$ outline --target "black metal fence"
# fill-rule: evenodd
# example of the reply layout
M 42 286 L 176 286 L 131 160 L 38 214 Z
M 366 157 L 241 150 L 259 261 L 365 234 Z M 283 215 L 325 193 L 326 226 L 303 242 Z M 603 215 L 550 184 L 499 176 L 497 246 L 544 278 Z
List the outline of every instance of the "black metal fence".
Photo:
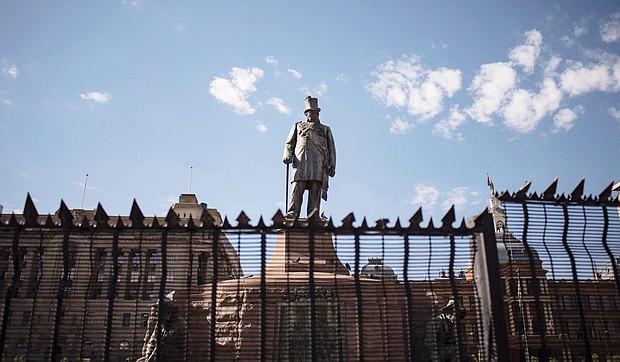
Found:
M 550 360 L 620 360 L 620 285 L 617 266 L 620 249 L 619 198 L 612 199 L 611 185 L 597 197 L 583 197 L 583 182 L 569 196 L 556 195 L 555 182 L 542 195 L 528 194 L 529 184 L 517 192 L 492 195 L 490 208 L 471 220 L 456 222 L 452 208 L 437 227 L 432 219 L 424 223 L 421 209 L 406 222 L 379 220 L 372 224 L 349 215 L 337 225 L 330 219 L 288 220 L 279 212 L 270 220 L 253 222 L 242 212 L 234 223 L 208 212 L 185 218 L 171 210 L 165 218 L 144 217 L 135 201 L 128 217 L 109 217 L 101 205 L 94 211 L 69 210 L 63 202 L 55 215 L 39 215 L 29 195 L 22 215 L 2 215 L 0 226 L 0 354 L 4 360 L 135 361 L 157 344 L 153 360 L 205 360 L 349 360 L 353 361 L 402 360 L 423 361 L 444 359 L 489 361 Z

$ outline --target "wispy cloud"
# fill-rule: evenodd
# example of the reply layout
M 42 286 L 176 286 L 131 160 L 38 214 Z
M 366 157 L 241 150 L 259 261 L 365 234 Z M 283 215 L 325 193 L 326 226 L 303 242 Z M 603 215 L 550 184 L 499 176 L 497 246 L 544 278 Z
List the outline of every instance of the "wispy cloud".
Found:
M 268 128 L 261 122 L 260 121 L 256 121 L 256 127 L 258 131 L 262 133 L 267 132 Z
M 2 73 L 9 77 L 15 79 L 18 77 L 19 73 L 17 66 L 15 64 L 11 64 L 2 68 Z
M 30 178 L 30 177 L 27 173 L 23 172 L 21 172 L 18 174 L 22 177 L 26 179 Z
M 348 82 L 348 78 L 344 73 L 340 73 L 335 79 L 337 82 L 341 82 L 345 83 Z
M 458 105 L 454 105 L 456 106 L 451 107 L 449 116 L 443 119 L 436 123 L 433 129 L 433 133 L 439 135 L 448 140 L 462 141 L 464 138 L 460 132 L 456 132 L 457 129 L 466 122 L 466 118 L 465 114 L 461 112 Z
M 479 203 L 479 192 L 473 191 L 467 187 L 460 186 L 454 188 L 446 193 L 446 197 L 441 206 L 446 210 L 447 210 L 454 205 L 456 211 L 463 210 L 469 206 L 474 205 Z
M 143 1 L 144 0 L 123 0 L 123 4 L 136 8 L 138 8 L 142 5 Z
M 514 89 L 517 79 L 517 74 L 510 64 L 503 62 L 482 65 L 473 80 L 468 90 L 474 95 L 474 101 L 473 105 L 465 110 L 468 115 L 478 122 L 487 124 L 492 123 L 492 115 L 498 111 L 504 103 L 510 91 Z
M 409 115 L 418 117 L 422 120 L 430 119 L 439 113 L 443 108 L 443 98 L 452 97 L 461 87 L 461 70 L 442 67 L 435 69 L 429 69 L 422 64 L 416 55 L 394 61 L 390 60 L 378 66 L 378 70 L 372 73 L 377 80 L 369 84 L 366 88 L 374 97 L 386 106 L 406 110 Z
M 287 71 L 290 75 L 291 74 L 294 78 L 299 79 L 303 77 L 303 74 L 300 72 L 294 69 L 290 68 L 288 68 Z
M 410 204 L 416 206 L 421 206 L 426 208 L 433 209 L 436 204 L 440 194 L 439 190 L 434 186 L 423 183 L 420 183 L 415 186 L 414 190 L 414 194 L 410 201 Z
M 620 121 L 620 109 L 614 107 L 610 107 L 608 111 L 611 116 L 617 121 Z
M 553 119 L 553 132 L 556 133 L 562 131 L 566 131 L 570 130 L 573 126 L 574 122 L 577 118 L 579 114 L 583 113 L 583 106 L 578 106 L 572 109 L 564 108 L 559 110 L 555 115 Z
M 264 71 L 258 67 L 244 68 L 233 67 L 229 72 L 231 79 L 216 77 L 211 81 L 210 86 L 209 93 L 215 97 L 218 102 L 232 106 L 235 112 L 244 115 L 254 114 L 256 111 L 247 100 L 247 97 L 256 90 L 255 83 L 263 77 Z
M 523 67 L 526 72 L 532 72 L 534 68 L 537 59 L 540 53 L 543 37 L 541 33 L 535 29 L 525 32 L 525 40 L 524 44 L 519 45 L 512 49 L 509 54 L 509 59 L 514 63 Z
M 13 106 L 14 104 L 14 102 L 8 99 L 2 98 L 0 98 L 0 103 L 8 106 Z
M 390 133 L 395 134 L 404 134 L 408 132 L 413 128 L 414 128 L 414 124 L 409 122 L 405 120 L 400 117 L 396 117 L 396 118 L 392 123 L 391 122 Z
M 302 94 L 306 95 L 310 95 L 316 97 L 324 97 L 327 92 L 329 88 L 327 84 L 323 81 L 321 81 L 321 83 L 316 87 L 303 86 L 299 88 L 299 90 Z
M 554 112 L 559 108 L 562 98 L 562 93 L 553 79 L 548 78 L 544 80 L 540 90 L 536 93 L 523 89 L 519 89 L 514 91 L 509 102 L 504 108 L 502 114 L 504 117 L 504 125 L 508 128 L 521 133 L 526 133 L 530 132 L 536 128 L 542 118 Z
M 275 57 L 270 55 L 265 57 L 265 62 L 270 65 L 274 65 L 274 66 L 279 64 L 279 62 L 277 58 Z
M 279 113 L 287 114 L 291 114 L 291 109 L 285 106 L 283 100 L 279 98 L 275 97 L 273 97 L 267 100 L 267 104 L 274 106 Z
M 575 96 L 594 91 L 620 91 L 620 61 L 617 57 L 616 59 L 603 59 L 600 63 L 584 65 L 580 62 L 573 62 L 568 68 L 564 70 L 560 76 L 560 82 L 562 90 L 566 92 L 571 96 Z
M 80 98 L 88 102 L 91 107 L 94 107 L 95 105 L 102 104 L 109 104 L 109 103 L 111 99 L 111 94 L 107 92 L 93 91 L 92 92 L 84 93 L 80 94 Z
M 620 11 L 615 13 L 611 14 L 609 20 L 603 22 L 600 27 L 600 32 L 602 42 L 611 43 L 620 40 Z

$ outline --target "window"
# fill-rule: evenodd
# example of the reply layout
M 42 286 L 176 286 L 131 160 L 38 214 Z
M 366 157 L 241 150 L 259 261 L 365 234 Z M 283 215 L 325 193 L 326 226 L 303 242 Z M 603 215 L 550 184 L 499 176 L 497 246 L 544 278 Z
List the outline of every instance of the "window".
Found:
M 611 295 L 609 295 L 608 298 L 608 304 L 609 310 L 615 311 L 616 309 L 616 303 L 615 296 Z
M 139 275 L 140 275 L 139 271 L 135 270 L 132 270 L 130 276 L 130 281 L 131 283 L 135 283 L 139 282 Z
M 510 294 L 514 296 L 518 295 L 518 282 L 516 279 L 513 279 L 509 280 L 509 286 Z
M 571 339 L 570 338 L 570 332 L 569 323 L 564 321 L 563 321 L 561 322 L 560 323 L 560 332 L 563 338 Z
M 175 275 L 175 270 L 173 269 L 169 269 L 167 272 L 167 281 L 172 282 L 170 281 L 174 281 Z
M 104 274 L 105 274 L 104 270 L 101 269 L 97 271 L 97 282 L 103 282 L 104 280 Z
M 131 313 L 123 313 L 122 320 L 122 326 L 125 327 L 129 327 L 131 323 Z
M 595 298 L 595 302 L 596 308 L 599 312 L 600 311 L 604 310 L 604 306 L 603 299 L 601 295 L 596 295 Z
M 140 263 L 140 251 L 138 250 L 132 250 L 131 253 L 131 258 L 130 262 L 135 265 Z
M 564 297 L 560 295 L 561 296 L 557 296 L 557 306 L 558 310 L 565 310 L 565 308 Z
M 570 296 L 570 300 L 571 310 L 578 310 L 578 301 L 577 297 L 573 295 L 574 296 Z
M 126 341 L 122 341 L 119 346 L 121 350 L 128 350 L 130 346 L 130 343 Z
M 138 294 L 138 290 L 135 288 L 128 288 L 126 294 L 125 299 L 134 300 L 132 299 L 137 299 Z
M 77 246 L 73 245 L 72 244 L 69 248 L 68 255 L 68 267 L 71 268 L 75 268 L 76 263 L 77 259 L 77 253 L 78 251 Z
M 147 274 L 147 283 L 154 283 L 156 279 L 156 275 L 155 271 L 149 271 Z
M 142 313 L 141 316 L 141 322 L 143 327 L 147 327 L 149 316 L 149 314 L 147 313 Z
M 589 296 L 587 295 L 582 295 L 581 298 L 582 306 L 584 310 L 589 310 L 591 309 Z
M 27 326 L 30 324 L 31 316 L 31 311 L 27 310 L 22 313 L 22 317 L 21 324 L 23 326 Z
M 156 250 L 149 250 L 147 254 L 147 263 L 152 264 L 157 264 L 159 261 L 159 256 Z
M 104 265 L 106 261 L 107 255 L 106 251 L 103 249 L 98 249 L 97 252 L 97 263 L 101 265 Z

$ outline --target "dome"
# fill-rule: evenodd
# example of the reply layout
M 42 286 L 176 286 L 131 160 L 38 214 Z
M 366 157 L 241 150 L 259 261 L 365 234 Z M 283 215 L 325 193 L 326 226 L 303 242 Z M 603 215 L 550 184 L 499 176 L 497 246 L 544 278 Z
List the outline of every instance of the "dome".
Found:
M 508 263 L 509 260 L 521 262 L 529 262 L 529 256 L 524 244 L 515 238 L 512 233 L 504 233 L 506 234 L 496 235 L 499 263 Z M 541 261 L 538 252 L 530 245 L 530 249 L 534 261 Z
M 373 278 L 392 278 L 396 279 L 396 275 L 393 269 L 389 266 L 385 265 L 382 258 L 369 258 L 367 263 L 362 267 L 360 274 L 363 276 Z

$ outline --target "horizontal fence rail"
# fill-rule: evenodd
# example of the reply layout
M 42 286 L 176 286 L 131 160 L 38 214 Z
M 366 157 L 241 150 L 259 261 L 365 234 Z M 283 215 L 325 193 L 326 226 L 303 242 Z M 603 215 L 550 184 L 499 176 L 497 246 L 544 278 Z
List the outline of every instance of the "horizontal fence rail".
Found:
M 68 209 L 63 201 L 56 215 L 39 215 L 29 195 L 22 215 L 1 215 L 0 224 L 0 355 L 7 361 L 134 361 L 152 354 L 152 360 L 387 361 L 459 360 L 464 361 L 575 360 L 612 360 L 619 356 L 620 328 L 620 288 L 617 265 L 620 254 L 620 224 L 617 200 L 604 193 L 595 198 L 555 196 L 553 185 L 543 195 L 527 194 L 527 187 L 514 194 L 493 194 L 501 214 L 490 208 L 468 222 L 456 220 L 452 208 L 436 227 L 432 219 L 423 227 L 421 209 L 405 223 L 381 219 L 370 226 L 365 219 L 358 223 L 352 213 L 338 224 L 321 218 L 288 220 L 278 211 L 267 224 L 262 218 L 254 223 L 242 212 L 233 223 L 205 210 L 197 217 L 183 218 L 171 209 L 165 218 L 145 217 L 135 201 L 127 217 L 109 217 L 101 205 L 89 215 Z M 503 227 L 498 228 L 499 215 L 504 219 Z

